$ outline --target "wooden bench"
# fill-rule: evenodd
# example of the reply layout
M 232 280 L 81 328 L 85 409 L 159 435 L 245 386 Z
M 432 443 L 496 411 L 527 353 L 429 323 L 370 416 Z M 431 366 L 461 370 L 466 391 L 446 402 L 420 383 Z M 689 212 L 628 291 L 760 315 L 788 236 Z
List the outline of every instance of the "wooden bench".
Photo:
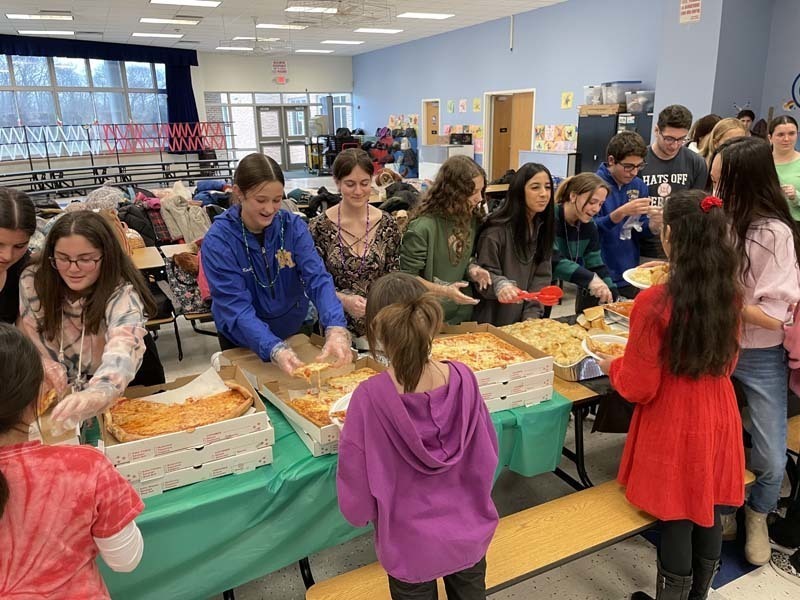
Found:
M 657 519 L 637 509 L 626 500 L 624 488 L 614 480 L 603 484 L 565 496 L 502 518 L 487 553 L 486 587 L 489 594 L 493 593 L 645 531 L 655 525 Z M 307 590 L 306 600 L 381 600 L 390 598 L 386 573 L 377 562 L 315 584 Z M 443 583 L 439 580 L 439 598 L 445 598 Z M 751 484 L 754 478 L 748 471 L 745 484 Z

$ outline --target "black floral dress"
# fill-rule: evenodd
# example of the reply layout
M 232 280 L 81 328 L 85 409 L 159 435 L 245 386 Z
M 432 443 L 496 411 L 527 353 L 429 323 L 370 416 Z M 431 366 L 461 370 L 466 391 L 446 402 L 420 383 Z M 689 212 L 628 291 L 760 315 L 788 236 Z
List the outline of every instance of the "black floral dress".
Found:
M 395 219 L 385 211 L 379 221 L 370 227 L 369 237 L 371 238 L 366 255 L 356 253 L 344 238 L 340 241 L 339 231 L 336 223 L 323 214 L 311 220 L 309 228 L 317 250 L 325 263 L 328 272 L 332 275 L 337 292 L 362 296 L 366 298 L 372 282 L 384 275 L 399 269 L 399 252 L 401 235 Z M 357 338 L 365 334 L 365 323 L 363 318 L 357 320 L 345 312 L 350 330 Z

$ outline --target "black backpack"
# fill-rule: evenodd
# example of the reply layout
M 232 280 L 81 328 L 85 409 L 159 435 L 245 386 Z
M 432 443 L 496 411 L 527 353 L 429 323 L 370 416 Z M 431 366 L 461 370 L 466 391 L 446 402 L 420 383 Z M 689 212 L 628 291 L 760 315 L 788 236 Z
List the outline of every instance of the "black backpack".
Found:
M 153 225 L 144 209 L 134 204 L 126 204 L 119 207 L 118 214 L 120 221 L 126 223 L 128 227 L 138 232 L 142 237 L 146 246 L 156 246 L 157 237 Z

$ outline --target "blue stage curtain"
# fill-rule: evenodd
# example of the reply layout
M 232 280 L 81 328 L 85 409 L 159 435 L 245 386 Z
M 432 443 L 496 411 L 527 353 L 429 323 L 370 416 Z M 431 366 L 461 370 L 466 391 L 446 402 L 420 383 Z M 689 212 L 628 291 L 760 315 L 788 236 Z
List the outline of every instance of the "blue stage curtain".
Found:
M 179 66 L 166 64 L 165 68 L 167 97 L 168 123 L 184 123 L 194 127 L 199 120 L 198 112 L 193 91 L 190 66 Z M 203 149 L 202 139 L 193 139 L 192 147 L 182 151 L 173 150 L 171 153 L 197 152 Z

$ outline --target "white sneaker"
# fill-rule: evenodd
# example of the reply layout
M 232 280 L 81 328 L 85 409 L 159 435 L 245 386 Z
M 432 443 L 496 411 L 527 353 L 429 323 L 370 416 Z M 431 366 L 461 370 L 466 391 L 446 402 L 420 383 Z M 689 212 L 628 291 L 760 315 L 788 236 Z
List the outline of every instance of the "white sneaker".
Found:
M 793 556 L 773 550 L 772 554 L 770 564 L 777 573 L 786 579 L 800 586 L 800 551 Z
M 736 540 L 738 531 L 737 518 L 736 512 L 729 514 L 722 514 L 721 517 L 722 529 L 723 527 L 722 536 L 723 541 L 732 541 Z

